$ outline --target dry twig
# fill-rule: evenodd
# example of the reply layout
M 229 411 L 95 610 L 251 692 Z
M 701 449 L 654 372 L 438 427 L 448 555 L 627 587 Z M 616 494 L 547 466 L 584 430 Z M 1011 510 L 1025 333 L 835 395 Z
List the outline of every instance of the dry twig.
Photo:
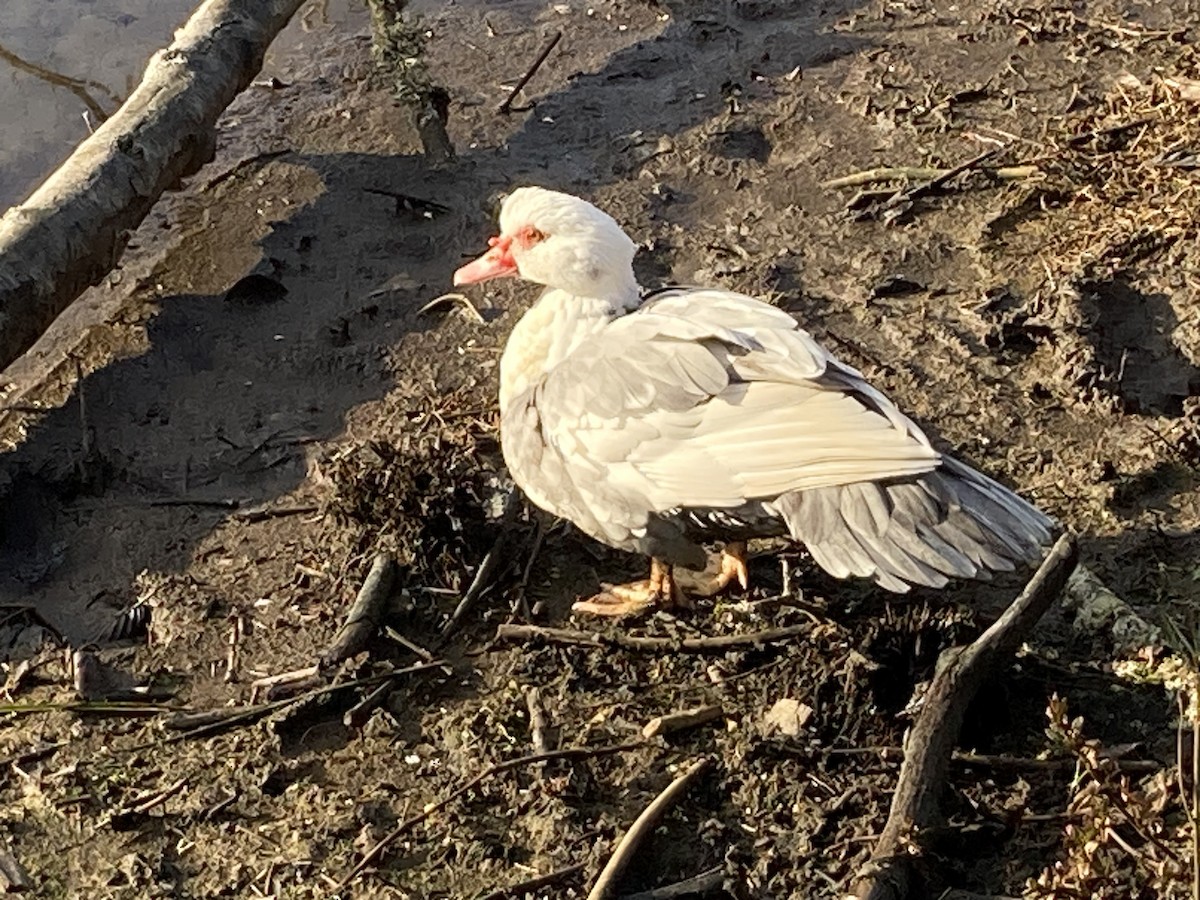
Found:
M 109 817 L 109 822 L 119 830 L 123 830 L 131 826 L 136 819 L 149 813 L 153 808 L 162 804 L 172 797 L 181 792 L 187 787 L 188 779 L 184 777 L 163 788 L 145 792 L 134 798 L 112 813 Z
M 745 633 L 698 638 L 641 637 L 618 633 L 607 635 L 596 632 L 591 633 L 569 629 L 517 624 L 503 624 L 498 626 L 494 641 L 498 643 L 506 641 L 557 644 L 590 647 L 614 646 L 629 650 L 656 652 L 668 651 L 700 653 L 720 653 L 732 649 L 784 641 L 811 632 L 814 627 L 810 622 L 791 626 Z
M 535 686 L 531 685 L 525 688 L 524 694 L 530 718 L 531 742 L 536 753 L 545 753 L 550 751 L 549 730 L 547 723 L 546 716 L 539 689 Z
M 820 187 L 828 189 L 861 186 L 895 180 L 920 180 L 924 181 L 947 177 L 952 171 L 944 168 L 926 167 L 900 166 L 896 167 L 879 167 L 860 171 L 821 182 Z M 1035 164 L 994 168 L 979 167 L 989 176 L 1001 181 L 1017 181 L 1037 175 L 1040 170 Z
M 356 704 L 343 714 L 343 725 L 353 730 L 358 730 L 365 726 L 374 710 L 384 703 L 395 687 L 394 682 L 388 681 L 379 685 Z
M 265 694 L 265 698 L 268 702 L 282 698 L 280 694 L 293 690 L 297 690 L 311 686 L 311 681 L 320 677 L 320 668 L 317 664 L 298 669 L 259 678 L 251 683 L 251 704 L 255 703 L 258 699 L 261 692 Z
M 888 819 L 870 860 L 859 872 L 854 889 L 857 900 L 901 900 L 914 894 L 914 863 L 929 832 L 942 821 L 938 798 L 944 786 L 951 757 L 967 707 L 987 676 L 1003 665 L 1058 596 L 1076 563 L 1078 552 L 1074 536 L 1067 532 L 1057 541 L 1023 591 L 998 620 L 968 647 L 947 650 L 929 689 L 921 711 L 911 729 Z
M 477 323 L 486 325 L 486 320 L 467 295 L 457 292 L 451 292 L 439 296 L 430 301 L 417 310 L 417 314 L 421 315 L 451 303 L 457 303 L 469 311 Z
M 513 111 L 513 103 L 518 94 L 529 82 L 544 63 L 564 35 L 559 30 L 544 47 L 527 71 L 514 86 L 507 97 L 497 108 L 497 113 L 506 114 Z M 525 107 L 518 111 L 524 111 L 532 107 Z
M 139 751 L 151 747 L 209 735 L 238 725 L 249 725 L 276 711 L 342 691 L 360 687 L 372 686 L 387 682 L 400 676 L 441 668 L 447 665 L 444 660 L 434 660 L 354 680 L 322 686 L 298 695 L 266 703 L 243 707 L 186 713 L 169 718 L 163 723 L 166 728 L 182 732 L 169 738 L 128 748 L 128 752 Z
M 718 704 L 712 704 L 656 717 L 650 720 L 642 729 L 642 736 L 648 739 L 656 736 L 699 726 L 720 718 L 724 715 L 723 707 Z
M 703 758 L 696 761 L 673 780 L 638 817 L 619 842 L 608 862 L 600 874 L 586 900 L 607 900 L 614 892 L 627 866 L 643 842 L 654 829 L 664 814 L 693 782 L 711 765 L 711 759 Z

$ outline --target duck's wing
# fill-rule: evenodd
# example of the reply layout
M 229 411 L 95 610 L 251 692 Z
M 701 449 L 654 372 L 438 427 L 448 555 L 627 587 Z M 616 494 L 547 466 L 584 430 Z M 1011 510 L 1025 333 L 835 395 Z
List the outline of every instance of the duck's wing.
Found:
M 618 494 L 621 501 L 654 512 L 680 508 L 731 508 L 753 500 L 771 500 L 787 492 L 900 477 L 933 470 L 941 459 L 920 430 L 853 370 L 834 359 L 786 313 L 760 301 L 723 291 L 688 291 L 661 295 L 638 311 L 616 320 L 545 378 L 536 401 L 544 440 L 570 461 L 583 478 L 603 480 L 601 494 Z
M 631 535 L 654 553 L 653 527 L 689 510 L 733 509 L 754 501 L 775 512 L 793 538 L 804 543 L 821 566 L 837 577 L 869 577 L 891 591 L 904 592 L 913 584 L 943 586 L 950 577 L 984 578 L 1035 558 L 1052 533 L 1053 521 L 1002 485 L 933 449 L 922 431 L 858 373 L 828 354 L 784 312 L 750 298 L 717 290 L 663 295 L 638 312 L 618 320 L 546 378 L 535 401 L 542 444 L 563 462 L 557 476 L 568 480 L 596 528 L 620 547 L 619 535 Z

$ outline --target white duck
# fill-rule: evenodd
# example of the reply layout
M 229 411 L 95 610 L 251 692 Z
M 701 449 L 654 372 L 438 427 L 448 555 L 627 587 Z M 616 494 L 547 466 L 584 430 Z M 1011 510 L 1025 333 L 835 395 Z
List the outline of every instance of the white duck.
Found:
M 507 196 L 500 213 L 500 235 L 489 240 L 490 251 L 454 273 L 456 286 L 515 274 L 547 288 L 514 328 L 500 362 L 501 449 L 513 478 L 534 503 L 612 547 L 651 556 L 650 579 L 610 588 L 574 607 L 581 612 L 622 615 L 683 600 L 672 567 L 705 568 L 704 541 L 726 541 L 719 569 L 697 591 L 711 594 L 736 578 L 746 586 L 745 541 L 753 537 L 789 535 L 834 577 L 868 577 L 892 592 L 906 592 L 912 585 L 944 586 L 950 578 L 983 578 L 1037 558 L 1055 526 L 1050 518 L 1000 484 L 934 449 L 920 429 L 857 371 L 831 356 L 785 312 L 751 297 L 719 289 L 667 289 L 643 301 L 632 267 L 636 246 L 611 217 L 580 198 L 536 187 L 523 187 Z

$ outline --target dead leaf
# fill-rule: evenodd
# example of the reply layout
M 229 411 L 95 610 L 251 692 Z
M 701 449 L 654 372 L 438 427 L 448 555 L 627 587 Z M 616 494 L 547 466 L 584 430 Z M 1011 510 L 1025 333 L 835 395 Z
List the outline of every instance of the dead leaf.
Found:
M 776 702 L 763 718 L 764 730 L 776 729 L 785 735 L 794 737 L 798 735 L 813 713 L 813 709 L 805 703 L 789 698 L 782 698 Z

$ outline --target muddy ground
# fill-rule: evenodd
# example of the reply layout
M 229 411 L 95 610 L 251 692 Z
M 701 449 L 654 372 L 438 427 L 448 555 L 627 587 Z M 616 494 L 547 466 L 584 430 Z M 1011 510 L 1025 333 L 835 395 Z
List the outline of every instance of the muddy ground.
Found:
M 447 8 L 428 18 L 430 69 L 453 96 L 450 125 L 459 161 L 430 171 L 406 116 L 371 79 L 367 37 L 344 34 L 276 89 L 254 88 L 227 112 L 218 159 L 153 211 L 122 268 L 6 379 L 0 466 L 0 655 L 9 658 L 0 745 L 0 847 L 26 867 L 35 897 L 503 897 L 507 887 L 556 872 L 532 897 L 582 897 L 629 823 L 683 766 L 704 755 L 713 761 L 641 851 L 619 885 L 623 897 L 711 871 L 709 897 L 835 897 L 846 891 L 885 820 L 912 696 L 943 648 L 972 639 L 1019 590 L 1022 578 L 899 597 L 825 578 L 800 551 L 758 548 L 751 591 L 623 627 L 636 635 L 706 636 L 811 623 L 804 638 L 712 654 L 492 642 L 498 624 L 511 620 L 570 626 L 569 604 L 601 581 L 638 576 L 643 565 L 524 511 L 505 521 L 494 400 L 497 353 L 533 289 L 506 283 L 471 293 L 479 318 L 457 304 L 421 312 L 490 233 L 498 194 L 524 182 L 576 191 L 603 205 L 639 239 L 642 283 L 712 282 L 772 298 L 895 398 L 955 453 L 1015 486 L 1080 534 L 1085 565 L 1148 622 L 1194 629 L 1199 571 L 1200 317 L 1197 4 L 994 0 L 947 2 L 511 2 Z M 1057 610 L 974 705 L 959 746 L 987 757 L 957 762 L 943 800 L 949 824 L 926 871 L 929 896 L 1188 897 L 1193 837 L 1176 771 L 1179 714 L 1164 655 Z M 219 727 L 179 731 L 180 713 L 244 708 L 257 678 L 312 665 L 329 645 L 379 550 L 402 563 L 386 631 L 331 676 L 347 684 Z M 719 703 L 721 718 L 617 753 L 517 766 L 405 827 L 366 871 L 338 887 L 375 841 L 493 764 L 532 752 L 528 692 L 539 694 L 551 746 L 607 747 L 634 740 L 654 715 Z M 822 182 L 879 167 L 949 168 L 996 148 L 977 168 L 905 203 L 852 202 L 858 192 L 919 185 L 929 173 L 838 188 Z M 77 708 L 64 647 L 94 646 L 113 698 L 126 679 L 139 706 Z M 400 677 L 381 707 L 347 727 L 343 714 L 375 686 L 353 681 L 421 661 L 409 643 L 436 653 L 446 665 Z M 500 535 L 502 563 L 488 590 L 444 641 L 444 625 Z M 557 30 L 565 37 L 524 93 L 533 109 L 500 116 L 496 105 Z M 436 201 L 438 209 L 406 211 L 380 190 Z M 789 723 L 779 700 L 803 703 Z

